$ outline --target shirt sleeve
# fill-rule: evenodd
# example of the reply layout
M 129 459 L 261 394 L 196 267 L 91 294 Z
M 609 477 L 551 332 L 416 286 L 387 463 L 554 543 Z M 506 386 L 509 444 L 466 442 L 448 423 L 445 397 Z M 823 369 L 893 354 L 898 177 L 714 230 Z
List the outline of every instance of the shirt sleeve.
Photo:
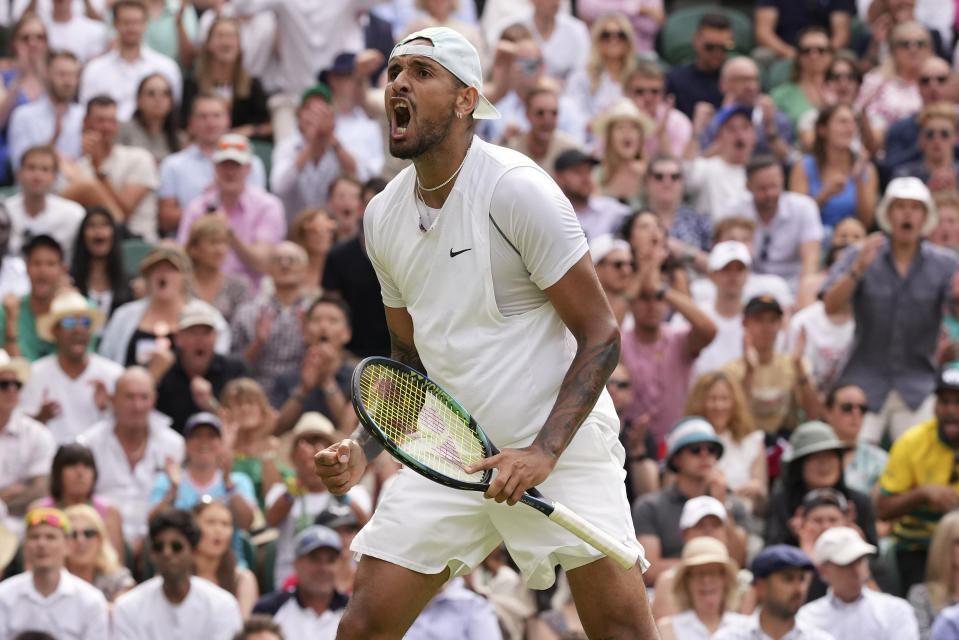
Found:
M 158 473 L 149 497 L 149 506 L 152 507 L 160 503 L 171 485 L 169 479 L 165 473 Z
M 879 480 L 880 491 L 886 495 L 903 493 L 917 486 L 919 482 L 915 475 L 909 453 L 910 443 L 901 439 L 894 443 L 889 453 L 889 457 L 885 468 Z
M 566 273 L 588 250 L 586 239 L 576 215 L 569 201 L 551 178 L 540 169 L 532 167 L 517 167 L 507 172 L 495 187 L 490 206 L 490 215 L 520 254 L 534 284 L 543 290 L 557 283 Z
M 92 606 L 85 608 L 84 617 L 87 623 L 83 638 L 85 640 L 101 640 L 108 637 L 109 623 L 109 615 L 105 598 L 99 594 L 100 598 L 91 602 Z
M 271 190 L 279 196 L 283 197 L 291 194 L 296 187 L 299 174 L 294 167 L 297 148 L 294 137 L 281 142 L 275 149 L 272 158 L 272 164 L 270 176 Z
M 643 535 L 654 536 L 660 536 L 654 525 L 655 519 L 653 504 L 647 499 L 642 499 L 635 504 L 632 514 L 635 532 L 637 536 Z
M 157 196 L 160 198 L 167 198 L 176 197 L 176 188 L 175 183 L 176 173 L 172 167 L 171 157 L 167 156 L 161 163 L 159 169 L 159 181 L 157 189 Z
M 36 440 L 32 449 L 31 462 L 28 469 L 28 476 L 32 478 L 49 475 L 53 459 L 57 449 L 57 444 L 47 428 L 34 422 L 33 426 L 37 428 Z M 21 418 L 29 420 L 29 418 Z
M 130 164 L 132 165 L 128 175 L 130 176 L 129 181 L 134 184 L 145 186 L 154 191 L 158 187 L 159 183 L 155 161 L 147 151 L 141 149 L 137 149 L 138 153 L 131 153 L 129 159 Z
M 367 226 L 366 245 L 367 254 L 373 267 L 380 285 L 382 301 L 385 306 L 392 308 L 405 308 L 407 305 L 403 299 L 400 291 L 395 282 L 390 275 L 383 262 L 379 258 L 376 247 L 376 231 L 375 224 Z
M 801 242 L 814 241 L 821 242 L 824 236 L 824 232 L 818 207 L 813 199 L 807 196 L 803 196 L 800 200 L 803 219 Z
M 262 210 L 254 235 L 257 242 L 267 242 L 273 245 L 280 243 L 287 237 L 287 224 L 283 206 L 280 200 L 270 194 L 265 194 L 265 200 L 262 206 Z
M 849 272 L 860 251 L 859 247 L 855 245 L 851 245 L 844 250 L 830 269 L 828 274 L 826 280 L 818 292 L 818 296 L 821 297 L 828 291 L 843 277 Z M 858 290 L 859 283 L 855 286 Z
M 237 490 L 251 506 L 256 506 L 256 500 L 255 489 L 252 481 L 247 474 L 240 472 L 233 472 L 229 475 Z

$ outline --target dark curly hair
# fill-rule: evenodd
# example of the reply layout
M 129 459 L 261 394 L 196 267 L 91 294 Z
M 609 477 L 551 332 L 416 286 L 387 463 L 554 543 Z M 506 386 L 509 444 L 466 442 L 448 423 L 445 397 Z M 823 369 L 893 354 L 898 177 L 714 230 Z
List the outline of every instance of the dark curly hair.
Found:
M 195 549 L 201 537 L 201 531 L 192 513 L 186 510 L 171 508 L 164 508 L 153 515 L 149 520 L 149 538 L 153 541 L 163 530 L 174 529 L 180 532 L 187 540 L 190 545 L 191 549 Z

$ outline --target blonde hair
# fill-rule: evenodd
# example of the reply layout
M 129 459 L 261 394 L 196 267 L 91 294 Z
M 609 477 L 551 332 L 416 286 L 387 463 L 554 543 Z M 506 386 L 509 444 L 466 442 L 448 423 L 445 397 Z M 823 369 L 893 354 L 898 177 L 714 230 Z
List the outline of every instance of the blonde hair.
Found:
M 598 89 L 601 76 L 604 70 L 604 62 L 597 46 L 602 32 L 607 22 L 612 21 L 626 34 L 630 49 L 624 54 L 623 64 L 618 78 L 611 78 L 616 82 L 622 85 L 637 67 L 635 34 L 631 23 L 627 17 L 617 12 L 602 14 L 593 24 L 591 31 L 591 44 L 590 53 L 586 68 L 590 81 L 590 92 L 595 93 Z
M 321 215 L 325 216 L 331 221 L 335 222 L 335 218 L 325 209 L 318 207 L 313 207 L 302 210 L 296 217 L 291 224 L 288 233 L 287 239 L 292 242 L 300 246 L 305 248 L 305 228 L 312 220 Z
M 951 511 L 941 518 L 934 531 L 928 551 L 925 583 L 932 606 L 937 611 L 945 607 L 955 594 L 950 593 L 955 580 L 956 569 L 952 561 L 952 547 L 959 534 L 959 511 Z
M 242 38 L 240 34 L 240 24 L 237 19 L 222 16 L 215 19 L 210 28 L 206 39 L 202 47 L 196 67 L 196 76 L 199 95 L 210 93 L 214 90 L 214 81 L 212 75 L 213 56 L 210 50 L 210 43 L 217 27 L 224 23 L 229 23 L 234 25 L 237 31 L 237 38 L 239 42 L 239 50 L 231 76 L 234 102 L 237 98 L 246 99 L 251 95 L 252 79 L 243 67 L 243 57 Z M 230 112 L 229 104 L 226 111 Z
M 416 8 L 422 11 L 429 13 L 427 6 L 426 7 L 428 0 L 416 0 L 415 4 Z M 460 5 L 460 0 L 451 0 L 451 11 L 455 12 L 459 9 Z
M 211 237 L 228 237 L 229 229 L 228 225 L 219 218 L 214 216 L 202 216 L 196 220 L 190 228 L 186 248 L 188 250 L 197 246 L 204 240 Z
M 924 127 L 928 121 L 936 118 L 948 120 L 955 129 L 959 121 L 954 106 L 945 101 L 940 101 L 924 106 L 918 115 L 917 122 L 920 128 Z
M 959 193 L 955 190 L 941 190 L 933 193 L 933 199 L 937 209 L 947 208 L 951 208 L 959 210 Z
M 926 43 L 926 57 L 932 56 L 932 40 L 929 31 L 921 24 L 918 21 L 912 20 L 897 24 L 891 31 L 888 40 L 889 44 L 893 46 L 897 39 L 901 38 L 904 31 L 915 30 L 921 30 L 922 36 Z M 898 75 L 900 70 L 896 67 L 895 55 L 889 55 L 880 65 L 877 69 L 878 73 L 883 77 L 887 79 L 891 79 Z
M 689 416 L 694 415 L 705 416 L 705 409 L 706 397 L 712 386 L 720 382 L 725 382 L 729 389 L 733 402 L 732 414 L 728 428 L 734 441 L 740 442 L 750 433 L 757 429 L 752 419 L 746 399 L 739 384 L 721 371 L 714 371 L 700 376 L 695 382 L 687 397 L 687 401 L 684 410 L 684 415 Z
M 270 406 L 265 391 L 258 381 L 252 378 L 246 377 L 241 377 L 230 381 L 225 386 L 221 394 L 220 400 L 222 404 L 229 405 L 247 398 L 251 399 L 260 406 L 265 416 L 269 411 Z
M 646 144 L 647 138 L 646 129 L 641 122 L 626 116 L 610 119 L 605 130 L 603 156 L 601 163 L 604 182 L 608 182 L 629 160 L 624 160 L 614 149 L 612 143 L 612 135 L 615 123 L 622 121 L 628 121 L 639 131 L 641 140 L 638 147 L 635 159 L 646 160 Z
M 725 586 L 721 612 L 734 611 L 737 607 L 739 600 L 738 582 L 736 572 L 722 563 L 716 562 L 723 570 Z M 677 611 L 682 612 L 694 609 L 689 588 L 689 571 L 677 572 L 676 578 L 672 586 L 673 595 L 676 601 Z
M 100 539 L 100 547 L 96 562 L 96 570 L 103 574 L 112 574 L 121 568 L 117 551 L 113 546 L 108 535 L 104 521 L 95 508 L 86 504 L 77 504 L 66 508 L 64 512 L 68 519 L 79 518 L 84 518 L 92 522 L 94 527 L 97 531 Z M 75 526 L 71 524 L 71 529 L 77 530 Z

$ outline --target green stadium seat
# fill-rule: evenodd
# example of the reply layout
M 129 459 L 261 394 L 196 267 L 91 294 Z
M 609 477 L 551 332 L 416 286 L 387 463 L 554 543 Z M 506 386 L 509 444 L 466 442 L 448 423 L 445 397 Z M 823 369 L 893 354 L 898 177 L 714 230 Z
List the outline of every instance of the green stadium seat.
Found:
M 122 241 L 121 245 L 124 267 L 129 277 L 138 277 L 140 264 L 149 251 L 153 248 L 153 244 L 145 241 L 139 238 L 130 238 Z
M 269 178 L 271 169 L 272 157 L 274 146 L 273 142 L 257 139 L 251 139 L 254 154 L 260 159 L 264 166 L 267 188 L 269 188 Z
M 692 41 L 702 14 L 709 12 L 719 12 L 725 14 L 732 22 L 735 43 L 734 50 L 737 54 L 748 55 L 754 46 L 753 20 L 737 10 L 711 6 L 702 6 L 683 9 L 669 14 L 658 36 L 658 48 L 660 56 L 672 66 L 684 64 L 692 61 L 695 56 Z
M 762 75 L 762 89 L 765 93 L 769 93 L 778 86 L 790 82 L 790 78 L 793 68 L 793 61 L 789 59 L 777 59 Z
M 19 186 L 15 185 L 9 185 L 0 187 L 0 198 L 6 198 L 14 195 L 19 192 Z

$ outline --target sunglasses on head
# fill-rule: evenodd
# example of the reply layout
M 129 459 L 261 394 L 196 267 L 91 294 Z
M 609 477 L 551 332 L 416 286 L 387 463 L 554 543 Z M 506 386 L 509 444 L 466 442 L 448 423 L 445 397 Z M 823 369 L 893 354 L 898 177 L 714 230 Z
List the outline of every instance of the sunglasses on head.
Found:
M 86 329 L 91 327 L 92 321 L 89 316 L 68 316 L 63 318 L 59 322 L 60 326 L 65 329 L 73 329 L 78 327 L 78 326 Z
M 808 46 L 804 47 L 800 47 L 798 52 L 802 55 L 807 55 L 811 53 L 815 53 L 819 55 L 823 55 L 831 50 L 827 47 L 821 46 Z
M 945 129 L 924 129 L 922 132 L 923 137 L 928 140 L 932 140 L 938 137 L 944 140 L 949 138 L 953 133 L 952 131 Z
M 90 529 L 76 530 L 71 530 L 70 537 L 75 540 L 82 537 L 88 540 L 96 538 L 99 534 L 98 530 L 94 528 L 88 528 Z
M 652 176 L 654 180 L 662 182 L 668 179 L 675 182 L 681 180 L 682 176 L 681 172 L 652 172 Z
M 948 75 L 942 75 L 938 76 L 920 76 L 919 81 L 920 85 L 927 86 L 934 83 L 939 84 L 946 84 L 949 79 Z
M 64 530 L 65 531 L 69 530 L 69 525 L 61 514 L 56 510 L 45 508 L 39 508 L 27 514 L 25 520 L 27 528 L 41 524 L 47 524 Z M 8 381 L 0 381 L 0 388 L 3 388 L 2 383 Z
M 858 80 L 857 76 L 854 73 L 850 72 L 843 73 L 839 72 L 835 73 L 830 72 L 827 76 L 828 80 L 836 81 L 841 80 L 847 80 L 851 81 Z
M 601 41 L 608 41 L 613 39 L 617 39 L 621 41 L 627 41 L 629 36 L 623 31 L 607 31 L 605 30 L 600 32 L 599 36 Z
M 848 402 L 843 402 L 838 405 L 840 410 L 844 413 L 851 413 L 855 410 L 858 409 L 860 413 L 865 414 L 868 410 L 868 405 Z
M 18 380 L 11 380 L 5 379 L 0 381 L 0 391 L 7 391 L 12 387 L 18 389 L 18 390 L 22 388 L 22 383 Z
M 894 44 L 895 47 L 900 48 L 917 49 L 921 49 L 927 47 L 928 43 L 924 40 L 918 39 L 904 39 L 902 40 L 897 40 Z
M 173 553 L 180 553 L 185 549 L 185 545 L 180 541 L 174 540 L 167 543 L 161 540 L 157 540 L 152 543 L 151 547 L 153 552 L 158 554 L 162 553 L 168 545 Z
M 629 388 L 631 384 L 629 380 L 613 379 L 609 379 L 607 382 L 607 386 L 611 386 L 620 389 L 625 389 Z
M 684 448 L 694 455 L 698 455 L 705 451 L 713 455 L 718 458 L 720 455 L 720 447 L 714 443 L 696 443 L 694 444 L 688 445 Z

